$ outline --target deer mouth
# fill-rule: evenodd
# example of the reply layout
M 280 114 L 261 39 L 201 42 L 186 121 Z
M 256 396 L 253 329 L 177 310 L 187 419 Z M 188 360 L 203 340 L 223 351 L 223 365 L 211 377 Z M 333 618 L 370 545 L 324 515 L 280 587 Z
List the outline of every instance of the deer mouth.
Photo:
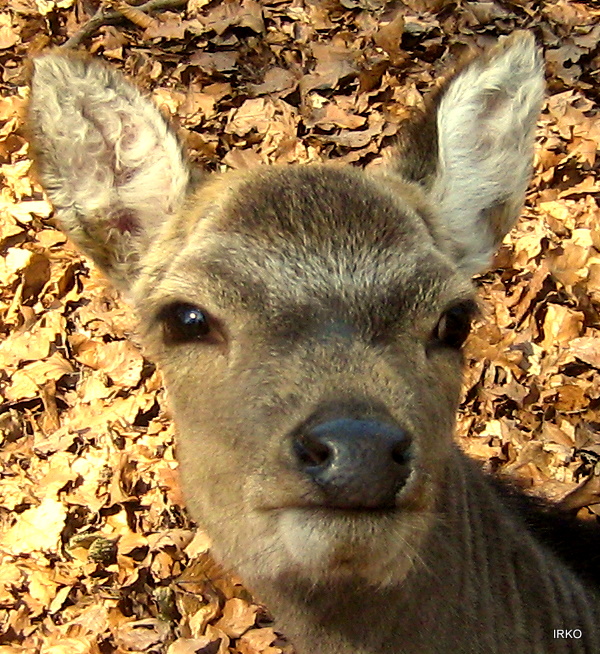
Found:
M 287 483 L 277 484 L 275 480 L 270 493 L 261 493 L 254 501 L 256 511 L 262 513 L 281 513 L 292 511 L 317 519 L 330 520 L 352 520 L 356 521 L 401 520 L 404 515 L 430 511 L 432 506 L 431 489 L 428 476 L 415 464 L 412 468 L 403 485 L 381 501 L 372 502 L 373 494 L 363 497 L 359 489 L 352 493 L 337 493 L 333 499 L 327 489 L 320 488 L 317 484 L 291 484 Z

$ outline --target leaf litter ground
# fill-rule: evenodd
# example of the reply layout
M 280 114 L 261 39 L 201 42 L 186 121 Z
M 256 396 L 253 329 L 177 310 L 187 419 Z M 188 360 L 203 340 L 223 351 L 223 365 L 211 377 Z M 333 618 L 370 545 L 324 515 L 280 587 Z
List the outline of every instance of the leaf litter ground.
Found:
M 539 124 L 534 177 L 522 219 L 501 247 L 493 271 L 477 280 L 484 313 L 466 347 L 467 364 L 457 437 L 462 447 L 488 469 L 509 475 L 525 488 L 553 499 L 593 521 L 600 512 L 600 256 L 599 167 L 600 12 L 595 2 L 531 1 L 478 2 L 349 0 L 191 1 L 185 6 L 150 14 L 119 1 L 99 5 L 97 0 L 14 0 L 0 4 L 0 464 L 0 654 L 40 651 L 44 654 L 126 652 L 278 654 L 291 649 L 270 625 L 269 616 L 235 577 L 225 573 L 210 559 L 208 539 L 187 518 L 178 484 L 171 423 L 158 370 L 140 353 L 130 310 L 56 227 L 50 206 L 32 175 L 23 126 L 28 57 L 70 39 L 132 76 L 176 122 L 195 162 L 209 170 L 336 159 L 343 163 L 378 166 L 389 152 L 401 124 L 435 84 L 439 74 L 470 45 L 484 46 L 517 28 L 533 29 L 546 51 L 549 96 Z M 99 10 L 124 18 L 85 31 Z

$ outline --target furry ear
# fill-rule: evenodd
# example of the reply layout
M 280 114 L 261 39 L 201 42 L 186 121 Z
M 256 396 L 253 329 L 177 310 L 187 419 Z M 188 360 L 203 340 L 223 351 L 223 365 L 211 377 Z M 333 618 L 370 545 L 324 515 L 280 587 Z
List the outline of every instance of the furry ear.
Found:
M 119 74 L 97 60 L 76 55 L 49 54 L 34 59 L 28 120 L 34 157 L 42 183 L 55 207 L 60 222 L 76 243 L 122 288 L 128 287 L 137 273 L 140 253 L 147 248 L 153 236 L 168 216 L 176 212 L 183 203 L 189 182 L 189 170 L 176 135 L 157 108 Z
M 405 178 L 423 185 L 435 207 L 451 241 L 449 249 L 461 269 L 470 274 L 481 272 L 489 265 L 495 250 L 518 217 L 531 173 L 535 125 L 543 102 L 544 82 L 542 57 L 531 34 L 521 31 L 502 39 L 487 52 L 474 58 L 454 75 L 440 92 L 431 108 L 420 120 L 409 126 L 401 142 L 400 156 L 394 167 Z

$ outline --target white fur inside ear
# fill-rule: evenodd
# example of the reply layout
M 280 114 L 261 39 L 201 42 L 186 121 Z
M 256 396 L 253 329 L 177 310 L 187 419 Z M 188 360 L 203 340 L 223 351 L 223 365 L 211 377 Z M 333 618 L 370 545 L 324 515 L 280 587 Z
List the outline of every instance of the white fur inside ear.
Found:
M 38 160 L 43 183 L 68 230 L 86 229 L 85 221 L 99 220 L 101 215 L 111 229 L 142 232 L 157 224 L 181 205 L 188 182 L 188 171 L 178 140 L 156 107 L 120 75 L 97 61 L 53 54 L 35 60 L 30 107 L 30 118 L 38 152 Z
M 540 54 L 531 35 L 520 31 L 499 44 L 487 55 L 477 58 L 452 80 L 439 105 L 437 118 L 439 158 L 437 175 L 432 188 L 433 199 L 437 204 L 458 252 L 459 266 L 472 275 L 487 267 L 500 238 L 510 229 L 520 210 L 531 172 L 534 130 L 544 94 L 543 66 Z M 489 214 L 498 206 L 506 207 L 500 224 L 489 225 Z

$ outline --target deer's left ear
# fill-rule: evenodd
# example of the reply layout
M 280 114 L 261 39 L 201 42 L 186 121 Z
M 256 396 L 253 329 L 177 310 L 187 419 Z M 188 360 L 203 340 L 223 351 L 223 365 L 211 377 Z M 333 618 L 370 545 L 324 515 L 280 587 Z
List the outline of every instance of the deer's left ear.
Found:
M 460 268 L 473 275 L 488 267 L 494 252 L 519 215 L 531 174 L 535 126 L 540 111 L 544 93 L 543 63 L 540 51 L 530 33 L 519 31 L 500 41 L 486 53 L 475 58 L 448 82 L 423 122 L 410 128 L 401 148 L 405 159 L 397 161 L 396 170 L 411 180 L 422 183 L 447 230 L 451 242 L 449 248 Z

